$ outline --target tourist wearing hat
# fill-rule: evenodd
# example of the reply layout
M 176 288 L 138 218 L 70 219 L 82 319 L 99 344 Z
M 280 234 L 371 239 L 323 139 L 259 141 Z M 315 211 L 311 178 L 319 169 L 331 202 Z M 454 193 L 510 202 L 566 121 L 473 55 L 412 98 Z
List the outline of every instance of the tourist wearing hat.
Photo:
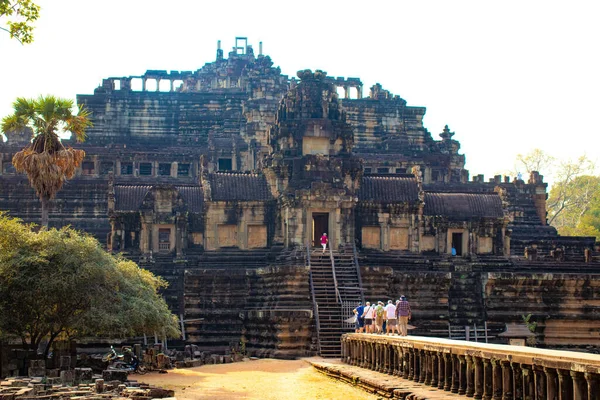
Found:
M 365 328 L 365 332 L 368 333 L 373 333 L 373 322 L 374 308 L 371 304 L 370 302 L 366 302 L 366 305 L 364 309 L 363 313 Z

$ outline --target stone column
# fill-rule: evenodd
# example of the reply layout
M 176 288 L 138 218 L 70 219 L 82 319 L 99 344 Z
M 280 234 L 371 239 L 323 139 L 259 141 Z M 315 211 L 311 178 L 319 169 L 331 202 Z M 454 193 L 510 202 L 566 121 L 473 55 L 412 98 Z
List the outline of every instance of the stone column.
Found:
M 474 381 L 474 374 L 473 357 L 468 355 L 465 356 L 466 364 L 466 391 L 465 395 L 468 397 L 473 397 L 475 392 Z
M 586 372 L 584 375 L 585 379 L 587 383 L 587 390 L 588 400 L 590 400 L 594 398 L 594 396 L 598 397 L 600 394 L 599 389 L 598 379 L 598 375 L 594 373 L 590 373 Z
M 587 385 L 583 377 L 583 373 L 575 371 L 570 371 L 573 383 L 573 400 L 587 400 Z
M 414 376 L 415 372 L 414 367 L 414 350 L 412 349 L 406 349 L 407 355 L 408 356 L 406 364 L 406 369 L 404 373 L 405 377 L 406 378 L 410 380 L 414 380 Z
M 458 394 L 462 395 L 466 395 L 468 384 L 468 368 L 466 358 L 466 356 L 458 356 L 458 361 L 459 361 L 458 365 L 459 371 L 458 369 L 459 377 L 458 390 Z
M 535 398 L 540 399 L 547 399 L 546 392 L 546 386 L 547 384 L 546 379 L 546 375 L 543 368 L 539 366 L 533 366 L 533 377 L 535 380 L 534 384 Z
M 550 368 L 544 367 L 545 378 L 546 382 L 546 395 L 548 400 L 558 400 L 558 396 L 557 373 L 554 368 Z
M 417 382 L 419 381 L 420 373 L 420 365 L 421 361 L 420 354 L 419 350 L 415 349 L 413 349 L 413 379 L 416 383 Z
M 473 398 L 479 400 L 483 399 L 484 383 L 484 371 L 483 362 L 481 358 L 477 357 L 473 357 L 474 371 L 474 378 L 475 376 L 474 383 L 475 381 L 474 389 Z
M 423 383 L 429 386 L 432 382 L 432 356 L 431 352 L 427 351 L 424 351 L 425 367 L 424 376 L 425 374 L 425 379 Z
M 438 389 L 442 389 L 443 390 L 445 384 L 446 378 L 445 364 L 446 358 L 445 359 L 446 354 L 444 353 L 439 353 L 437 354 L 438 366 L 438 374 L 437 372 L 438 378 Z
M 558 394 L 560 400 L 573 400 L 573 382 L 569 373 L 569 371 L 565 370 L 557 369 L 558 387 Z
M 519 400 L 523 399 L 523 381 L 521 368 L 519 363 L 511 363 L 512 371 L 513 383 L 512 388 L 513 386 L 514 399 Z
M 483 359 L 483 400 L 492 400 L 493 390 L 494 378 L 492 364 L 489 359 Z
M 440 353 L 435 352 L 431 352 L 431 382 L 431 386 L 436 387 L 438 386 L 439 376 L 439 361 L 438 354 Z
M 525 399 L 531 398 L 533 399 L 535 395 L 534 384 L 534 379 L 533 381 L 531 366 L 526 364 L 521 364 L 522 374 L 522 379 L 523 385 L 522 383 L 523 397 Z
M 425 350 L 420 350 L 418 351 L 419 363 L 419 383 L 425 383 L 425 382 L 427 378 L 427 359 Z
M 443 355 L 444 359 L 444 381 L 443 390 L 450 391 L 453 386 L 454 376 L 453 359 L 454 357 L 450 354 L 446 353 Z
M 511 366 L 509 361 L 500 361 L 502 378 L 501 386 L 497 389 L 493 389 L 495 390 L 494 399 L 511 400 L 513 399 L 513 379 Z M 496 397 L 499 392 L 501 397 Z

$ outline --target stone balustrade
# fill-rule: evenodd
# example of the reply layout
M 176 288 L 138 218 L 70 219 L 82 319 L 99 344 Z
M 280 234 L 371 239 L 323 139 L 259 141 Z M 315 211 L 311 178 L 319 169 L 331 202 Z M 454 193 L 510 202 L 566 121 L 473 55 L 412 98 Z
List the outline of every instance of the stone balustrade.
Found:
M 437 338 L 383 336 L 368 334 L 347 334 L 342 337 L 342 360 L 349 364 L 401 377 L 476 399 L 497 400 L 519 399 L 526 400 L 591 400 L 600 399 L 600 355 L 526 347 L 477 343 Z

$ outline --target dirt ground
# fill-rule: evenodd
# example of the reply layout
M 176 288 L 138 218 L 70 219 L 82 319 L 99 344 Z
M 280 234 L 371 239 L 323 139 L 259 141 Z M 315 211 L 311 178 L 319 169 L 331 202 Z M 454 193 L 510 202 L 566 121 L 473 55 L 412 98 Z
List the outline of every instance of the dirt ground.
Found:
M 317 399 L 328 400 L 374 400 L 378 398 L 350 385 L 333 380 L 318 372 L 305 361 L 301 360 L 287 360 L 261 359 L 259 360 L 217 365 L 206 365 L 194 368 L 169 370 L 167 374 L 150 373 L 146 375 L 136 377 L 138 381 L 174 390 L 176 398 L 180 400 L 212 399 L 216 400 L 243 399 L 280 400 L 278 399 L 295 400 Z

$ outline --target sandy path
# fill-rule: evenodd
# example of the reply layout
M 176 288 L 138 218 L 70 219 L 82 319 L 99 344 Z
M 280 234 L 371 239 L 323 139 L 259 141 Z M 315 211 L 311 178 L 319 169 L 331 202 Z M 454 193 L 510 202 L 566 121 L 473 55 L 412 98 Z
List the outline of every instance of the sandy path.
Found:
M 178 400 L 212 399 L 255 399 L 268 400 L 272 399 L 301 400 L 312 399 L 335 400 L 350 400 L 377 399 L 377 397 L 344 383 L 335 381 L 316 371 L 306 362 L 302 360 L 286 360 L 263 359 L 259 360 L 217 365 L 207 365 L 194 368 L 169 370 L 168 374 L 150 373 L 144 376 L 136 377 L 139 381 L 174 390 Z

